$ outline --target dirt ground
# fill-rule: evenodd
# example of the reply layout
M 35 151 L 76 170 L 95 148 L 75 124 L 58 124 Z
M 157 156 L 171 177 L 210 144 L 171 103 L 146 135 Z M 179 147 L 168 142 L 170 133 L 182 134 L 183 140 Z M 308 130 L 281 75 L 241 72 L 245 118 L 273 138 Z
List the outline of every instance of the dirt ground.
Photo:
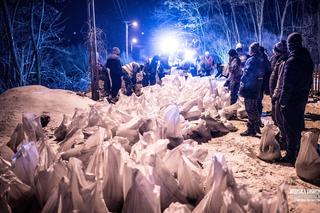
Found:
M 320 187 L 305 182 L 298 178 L 294 168 L 278 164 L 267 163 L 258 159 L 256 155 L 259 149 L 260 139 L 255 137 L 240 137 L 240 132 L 244 131 L 246 126 L 245 120 L 234 120 L 230 121 L 239 129 L 237 132 L 232 132 L 222 137 L 213 138 L 210 142 L 201 145 L 209 150 L 209 154 L 204 166 L 208 169 L 212 155 L 218 152 L 224 154 L 228 167 L 232 169 L 237 183 L 246 185 L 251 194 L 261 193 L 274 194 L 277 192 L 277 188 L 284 182 L 288 185 L 289 189 L 320 189 Z M 72 115 L 75 107 L 84 108 L 89 108 L 94 102 L 87 98 L 81 97 L 74 93 L 57 90 L 55 94 L 52 90 L 45 89 L 41 87 L 31 87 L 33 88 L 19 89 L 10 91 L 7 95 L 0 95 L 1 106 L 0 111 L 0 144 L 6 143 L 17 123 L 21 121 L 21 113 L 28 112 L 40 113 L 45 112 L 49 114 L 52 119 L 46 129 L 53 131 L 62 120 L 63 113 Z M 319 212 L 320 206 L 320 202 L 301 202 L 296 200 L 291 193 L 288 197 L 290 212 Z M 307 115 L 306 128 L 316 128 L 320 129 L 320 105 L 310 103 L 307 107 L 306 113 L 312 113 Z M 264 111 L 270 111 L 270 99 L 265 96 L 264 103 Z M 32 93 L 45 93 L 46 98 L 37 95 L 33 97 Z M 270 120 L 270 117 L 263 117 L 263 122 Z
M 269 194 L 276 193 L 277 189 L 282 183 L 286 183 L 288 186 L 288 191 L 295 189 L 320 189 L 320 187 L 307 183 L 298 178 L 294 167 L 290 167 L 274 163 L 268 163 L 261 160 L 256 157 L 259 149 L 260 139 L 255 137 L 242 137 L 238 135 L 247 128 L 245 120 L 241 121 L 237 120 L 230 121 L 239 129 L 237 132 L 232 132 L 222 137 L 214 138 L 208 143 L 202 145 L 209 150 L 209 155 L 206 166 L 210 165 L 210 159 L 213 153 L 223 153 L 230 169 L 231 167 L 237 182 L 237 183 L 246 185 L 250 193 L 255 194 L 260 192 Z M 288 199 L 290 212 L 319 212 L 320 206 L 320 202 L 305 202 L 297 201 L 292 194 L 289 193 Z M 306 113 L 312 113 L 314 117 L 320 117 L 320 109 L 311 104 L 307 105 Z M 320 129 L 320 119 L 316 120 L 317 121 L 306 120 L 306 128 L 315 128 Z M 264 98 L 264 111 L 270 111 L 270 99 L 267 97 Z M 264 122 L 271 120 L 270 116 L 262 118 Z

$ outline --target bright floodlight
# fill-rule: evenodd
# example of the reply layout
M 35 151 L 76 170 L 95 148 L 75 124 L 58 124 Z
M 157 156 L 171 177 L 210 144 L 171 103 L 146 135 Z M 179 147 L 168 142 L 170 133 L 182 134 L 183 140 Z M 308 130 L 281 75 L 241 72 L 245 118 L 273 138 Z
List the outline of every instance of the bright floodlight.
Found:
M 133 21 L 132 24 L 132 26 L 137 27 L 138 26 L 138 22 L 137 21 Z
M 167 53 L 171 53 L 175 52 L 178 48 L 179 44 L 179 41 L 175 38 L 171 36 L 169 36 L 162 38 L 162 40 L 160 42 L 160 47 L 161 51 Z
M 137 38 L 132 38 L 132 43 L 136 44 L 138 42 Z
M 184 58 L 186 61 L 190 61 L 193 60 L 196 54 L 195 50 L 190 49 L 186 49 L 184 54 Z

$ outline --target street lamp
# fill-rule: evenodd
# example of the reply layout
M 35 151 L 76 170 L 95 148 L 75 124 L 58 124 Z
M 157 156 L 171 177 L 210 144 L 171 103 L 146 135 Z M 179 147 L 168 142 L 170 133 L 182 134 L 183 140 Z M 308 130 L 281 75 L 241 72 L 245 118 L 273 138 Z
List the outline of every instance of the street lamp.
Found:
M 132 38 L 131 43 L 131 54 L 133 50 L 133 45 L 137 43 L 138 43 L 138 42 L 137 38 Z
M 128 42 L 129 44 L 128 38 L 128 34 L 129 26 L 137 27 L 138 25 L 139 24 L 135 21 L 124 21 L 126 28 L 126 60 L 128 60 Z

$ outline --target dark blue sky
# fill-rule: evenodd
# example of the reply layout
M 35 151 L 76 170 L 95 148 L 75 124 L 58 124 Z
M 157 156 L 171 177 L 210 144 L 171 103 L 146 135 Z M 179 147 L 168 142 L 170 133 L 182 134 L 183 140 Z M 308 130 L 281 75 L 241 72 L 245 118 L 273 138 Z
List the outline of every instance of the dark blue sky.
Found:
M 107 45 L 110 49 L 113 46 L 118 46 L 123 50 L 125 46 L 125 26 L 118 7 L 116 7 L 117 1 L 115 0 L 95 0 L 96 20 L 96 25 L 104 31 L 107 38 Z M 141 45 L 146 45 L 149 36 L 152 29 L 155 27 L 151 18 L 156 5 L 158 1 L 156 0 L 118 0 L 122 8 L 124 19 L 129 20 L 137 20 L 140 26 L 136 29 L 129 29 L 129 37 L 137 37 Z M 87 29 L 86 23 L 87 19 L 87 0 L 67 0 L 63 3 L 60 3 L 59 8 L 62 8 L 63 12 L 63 18 L 66 19 L 66 28 L 64 34 L 64 36 L 68 44 L 73 44 L 82 43 Z M 144 35 L 140 34 L 144 31 Z

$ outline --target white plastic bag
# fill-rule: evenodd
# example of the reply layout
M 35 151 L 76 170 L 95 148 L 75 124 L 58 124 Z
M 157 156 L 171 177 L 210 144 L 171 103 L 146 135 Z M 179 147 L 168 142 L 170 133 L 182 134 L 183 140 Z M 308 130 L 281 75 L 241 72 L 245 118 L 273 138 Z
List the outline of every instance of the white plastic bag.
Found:
M 165 137 L 180 138 L 182 137 L 180 121 L 180 116 L 179 109 L 177 105 L 170 105 L 166 107 L 163 113 L 163 117 L 165 130 Z
M 172 202 L 168 208 L 164 210 L 164 213 L 191 213 L 191 211 L 186 204 L 183 204 L 176 202 L 173 203 Z
M 35 143 L 33 142 L 29 142 L 21 145 L 21 146 L 17 152 L 14 156 L 12 160 L 12 164 L 14 173 L 25 183 L 31 186 L 34 186 L 34 176 L 35 170 L 39 160 L 39 154 Z
M 260 145 L 258 157 L 259 158 L 266 161 L 273 161 L 278 159 L 281 158 L 280 147 L 280 146 L 276 140 L 275 138 L 276 132 L 276 128 L 273 124 L 267 123 L 262 130 L 262 133 Z
M 319 181 L 320 177 L 320 156 L 318 152 L 317 151 L 317 147 L 318 143 L 319 133 L 307 132 L 303 132 L 302 135 L 300 148 L 297 159 L 295 164 L 296 172 L 298 176 L 307 180 L 312 181 L 318 179 Z
M 159 213 L 161 212 L 160 203 L 160 187 L 156 185 L 150 183 L 146 177 L 138 170 L 137 170 L 132 174 L 133 176 L 133 181 L 132 185 L 128 191 L 124 204 L 122 211 L 124 213 L 139 213 L 143 212 L 154 213 Z

